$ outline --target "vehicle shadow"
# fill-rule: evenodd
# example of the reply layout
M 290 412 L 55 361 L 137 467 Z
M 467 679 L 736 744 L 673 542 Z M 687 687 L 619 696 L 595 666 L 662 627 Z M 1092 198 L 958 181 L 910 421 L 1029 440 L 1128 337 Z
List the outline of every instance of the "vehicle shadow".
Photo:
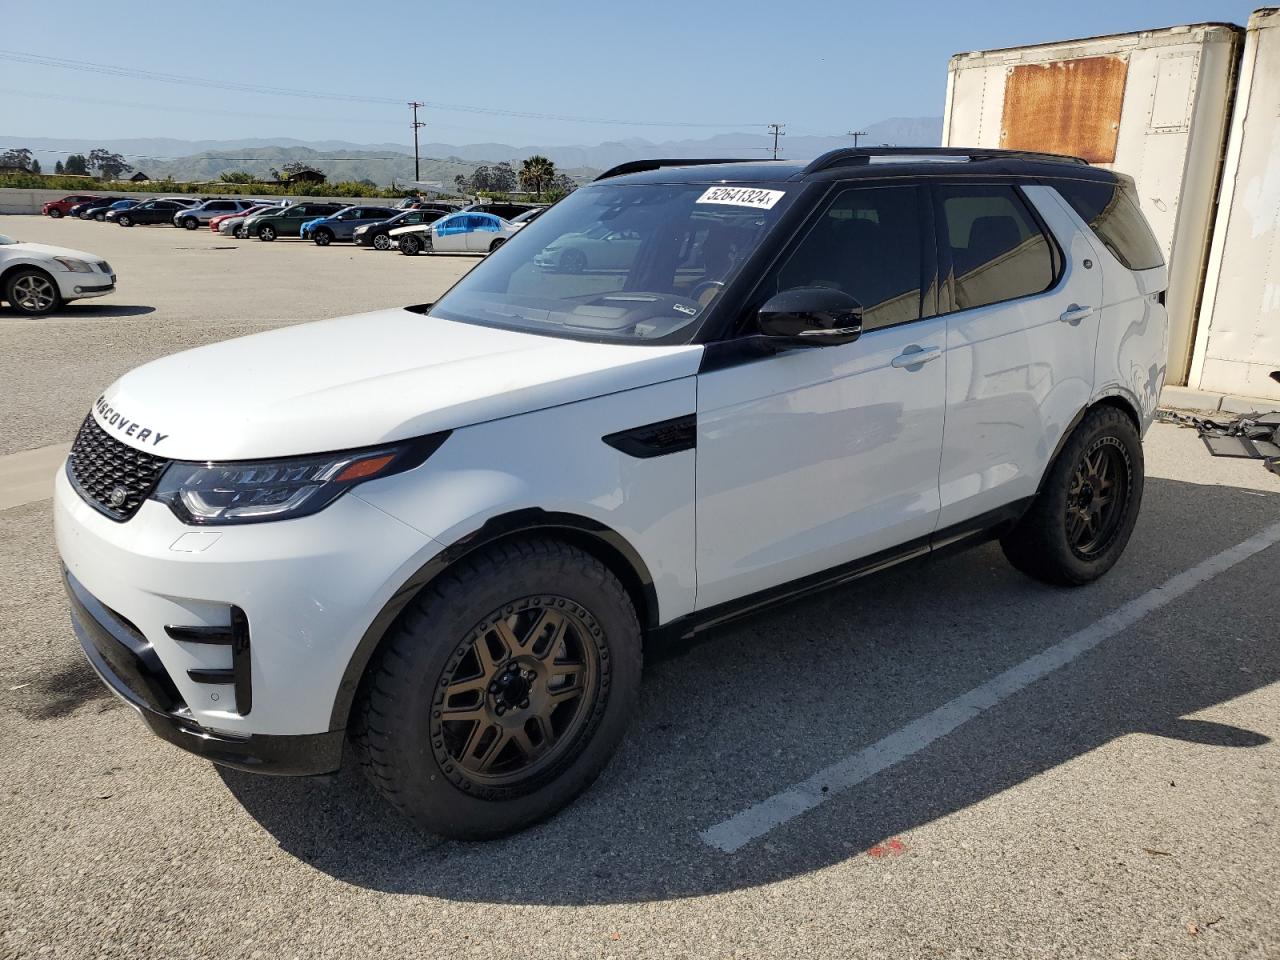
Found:
M 1188 716 L 1280 680 L 1280 649 L 1263 598 L 1280 591 L 1279 547 L 1222 575 L 1154 614 L 916 753 L 733 855 L 703 844 L 699 832 L 823 769 L 1023 661 L 1208 557 L 1240 542 L 1276 520 L 1280 495 L 1152 478 L 1134 539 L 1115 571 L 1095 584 L 1075 590 L 1049 589 L 1012 571 L 995 544 L 841 588 L 729 626 L 682 652 L 650 658 L 640 710 L 623 748 L 595 786 L 556 818 L 515 836 L 479 845 L 428 837 L 395 813 L 349 765 L 329 779 L 286 781 L 221 770 L 227 787 L 282 848 L 337 879 L 366 888 L 476 902 L 577 905 L 672 899 L 766 884 L 830 866 L 1029 780 L 1124 736 L 1164 737 L 1212 749 L 1251 749 L 1270 742 L 1262 733 Z M 1177 790 L 1154 772 L 1136 771 L 1153 789 Z
M 143 316 L 154 313 L 156 308 L 152 306 L 104 303 L 72 302 L 42 317 L 34 318 L 19 314 L 11 310 L 6 311 L 7 315 L 30 319 L 66 319 L 117 318 Z

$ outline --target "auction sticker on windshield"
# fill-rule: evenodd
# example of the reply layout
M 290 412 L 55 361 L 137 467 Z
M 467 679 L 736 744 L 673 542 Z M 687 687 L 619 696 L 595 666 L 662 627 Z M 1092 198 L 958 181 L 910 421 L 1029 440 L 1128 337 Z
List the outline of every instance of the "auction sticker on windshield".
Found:
M 697 199 L 696 204 L 719 204 L 743 206 L 769 210 L 784 196 L 786 191 L 741 187 L 717 186 L 708 189 Z

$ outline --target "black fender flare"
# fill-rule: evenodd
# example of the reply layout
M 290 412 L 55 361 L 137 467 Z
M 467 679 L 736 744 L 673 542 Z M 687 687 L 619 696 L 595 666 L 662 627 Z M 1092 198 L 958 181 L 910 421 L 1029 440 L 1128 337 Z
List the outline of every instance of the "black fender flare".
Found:
M 647 632 L 658 625 L 658 601 L 652 577 L 646 564 L 626 538 L 602 523 L 580 515 L 527 508 L 492 517 L 477 529 L 456 540 L 433 557 L 404 582 L 375 617 L 360 639 L 347 665 L 335 696 L 329 727 L 331 731 L 344 729 L 367 668 L 383 639 L 406 607 L 429 583 L 459 560 L 476 550 L 502 540 L 531 535 L 542 535 L 564 539 L 594 554 L 620 578 L 636 606 L 642 629 Z

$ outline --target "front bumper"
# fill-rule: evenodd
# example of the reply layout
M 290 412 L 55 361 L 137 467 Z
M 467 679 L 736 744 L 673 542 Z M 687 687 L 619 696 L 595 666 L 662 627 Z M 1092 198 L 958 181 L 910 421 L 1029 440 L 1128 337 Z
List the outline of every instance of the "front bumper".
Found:
M 366 630 L 403 582 L 441 548 L 435 541 L 352 495 L 343 496 L 315 515 L 270 523 L 201 528 L 182 524 L 165 505 L 148 499 L 131 519 L 121 523 L 98 512 L 74 490 L 63 469 L 55 477 L 54 518 L 57 548 L 70 575 L 97 604 L 131 626 L 172 687 L 170 699 L 149 705 L 165 715 L 174 702 L 184 707 L 180 744 L 187 745 L 191 730 L 235 743 L 247 737 L 327 734 L 345 726 L 345 716 L 335 717 L 335 703 L 350 693 L 346 669 Z M 241 660 L 225 636 L 235 625 L 241 616 L 251 640 Z M 238 668 L 248 669 L 252 698 L 243 698 L 236 684 Z
M 207 730 L 195 722 L 151 646 L 131 625 L 99 602 L 64 568 L 64 582 L 70 603 L 73 629 L 91 666 L 110 690 L 137 711 L 154 734 L 185 750 L 219 764 L 252 772 L 280 775 L 316 775 L 338 770 L 342 758 L 344 731 L 340 730 L 308 735 L 258 735 L 232 736 Z
M 61 295 L 65 301 L 102 296 L 115 291 L 116 277 L 115 273 L 103 273 L 95 269 L 92 273 L 81 273 L 66 271 L 59 271 L 53 274 L 58 285 Z

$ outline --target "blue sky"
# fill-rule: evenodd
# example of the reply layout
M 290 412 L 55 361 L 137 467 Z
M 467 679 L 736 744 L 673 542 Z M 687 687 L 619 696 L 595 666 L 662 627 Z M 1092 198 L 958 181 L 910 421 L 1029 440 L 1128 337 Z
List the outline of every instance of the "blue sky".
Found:
M 768 121 L 786 122 L 788 133 L 833 135 L 891 116 L 941 116 L 948 58 L 956 52 L 1207 21 L 1245 22 L 1255 3 L 1220 0 L 1078 0 L 1069 4 L 1020 1 L 873 3 L 808 0 L 778 3 L 647 0 L 643 3 L 575 2 L 403 3 L 398 0 L 187 3 L 123 2 L 103 21 L 101 0 L 59 0 L 55 19 L 49 3 L 0 0 L 0 51 L 236 83 L 303 90 L 357 99 L 334 100 L 212 88 L 6 59 L 0 53 L 0 136 L 221 139 L 251 137 L 409 142 L 407 100 L 416 99 L 457 107 L 621 121 L 611 124 L 503 115 L 437 106 L 422 111 L 426 140 L 456 143 L 573 144 L 637 137 L 653 140 L 701 137 L 731 129 L 763 132 Z

